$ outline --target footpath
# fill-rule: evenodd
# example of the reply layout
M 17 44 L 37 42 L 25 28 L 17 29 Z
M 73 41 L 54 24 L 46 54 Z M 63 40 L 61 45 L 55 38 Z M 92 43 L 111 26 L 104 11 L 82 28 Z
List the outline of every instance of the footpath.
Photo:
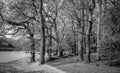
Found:
M 39 65 L 39 63 L 32 63 L 29 65 L 24 65 L 26 64 L 19 66 L 21 65 L 17 66 L 12 66 L 18 70 L 23 70 L 21 71 L 27 72 L 40 71 L 44 71 L 48 73 L 67 73 L 59 69 L 57 69 L 57 68 L 46 64 L 42 65 Z

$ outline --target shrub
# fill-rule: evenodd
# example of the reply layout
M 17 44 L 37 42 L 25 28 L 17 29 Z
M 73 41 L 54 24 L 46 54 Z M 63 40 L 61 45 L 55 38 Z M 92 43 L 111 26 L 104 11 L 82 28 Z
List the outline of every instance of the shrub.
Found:
M 120 40 L 119 39 L 117 40 L 118 39 L 107 38 L 106 39 L 105 38 L 103 42 L 102 40 L 101 49 L 101 54 L 102 58 L 105 58 L 110 60 L 119 59 L 120 55 L 119 56 L 120 50 Z

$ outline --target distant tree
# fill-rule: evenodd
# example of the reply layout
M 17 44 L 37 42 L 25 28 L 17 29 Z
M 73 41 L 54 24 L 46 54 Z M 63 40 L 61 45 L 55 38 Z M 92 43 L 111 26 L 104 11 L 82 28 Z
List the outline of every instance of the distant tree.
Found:
M 80 59 L 82 62 L 84 60 L 83 53 L 83 49 L 84 49 L 83 45 L 84 45 L 83 41 L 84 33 L 84 28 L 85 24 L 84 26 L 84 21 L 86 21 L 84 18 L 84 1 L 80 0 L 75 1 L 77 0 L 69 0 L 71 1 L 67 0 L 63 3 L 65 3 L 64 6 L 65 4 L 64 8 L 66 13 L 65 15 L 69 18 L 68 19 L 72 21 L 71 23 L 73 27 L 74 25 L 74 36 L 77 36 L 77 39 L 75 39 L 76 41 L 76 46 L 78 46 L 79 53 Z M 74 50 L 78 50 L 76 49 L 74 48 Z
M 48 28 L 49 28 L 51 29 L 49 30 L 51 34 L 52 32 L 52 35 L 49 34 L 48 37 L 54 39 L 56 43 L 56 45 L 59 45 L 61 43 L 61 39 L 64 39 L 63 38 L 64 35 L 61 35 L 63 32 L 61 31 L 64 31 L 64 27 L 63 26 L 63 30 L 58 27 L 60 27 L 65 25 L 65 23 L 63 19 L 63 17 L 61 13 L 62 13 L 62 5 L 60 4 L 62 4 L 61 0 L 55 0 L 57 1 L 50 0 L 46 0 L 46 8 L 44 8 L 44 10 L 46 17 L 48 20 L 46 20 L 48 23 Z M 61 50 L 58 46 L 59 51 L 58 49 L 58 54 L 60 57 L 63 51 L 62 50 L 62 48 Z M 52 28 L 54 30 L 51 31 Z M 62 38 L 60 37 L 61 36 L 62 36 Z

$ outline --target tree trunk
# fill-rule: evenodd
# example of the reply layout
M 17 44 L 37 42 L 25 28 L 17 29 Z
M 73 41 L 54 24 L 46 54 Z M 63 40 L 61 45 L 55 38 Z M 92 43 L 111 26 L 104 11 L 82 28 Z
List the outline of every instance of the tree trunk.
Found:
M 86 35 L 86 52 L 85 63 L 89 63 L 91 61 L 90 58 L 91 53 L 91 49 L 90 45 L 92 45 L 90 43 L 91 39 L 90 41 L 92 28 L 93 22 L 93 15 L 95 7 L 95 0 L 90 0 L 91 2 L 90 3 L 88 17 L 89 15 L 89 21 L 87 22 L 89 22 L 87 26 Z
M 35 47 L 34 38 L 33 34 L 30 34 L 31 46 L 31 50 L 30 54 L 31 52 L 31 57 L 30 62 L 35 62 Z
M 31 44 L 30 55 L 31 53 L 30 62 L 35 62 L 35 44 L 34 39 L 34 35 L 31 30 L 29 26 L 27 27 L 26 28 L 29 35 L 29 37 Z M 30 23 L 29 22 L 29 24 L 30 24 Z
M 71 51 L 72 56 L 74 53 L 74 48 L 72 46 Z
M 51 56 L 52 52 L 52 38 L 49 38 L 49 48 L 50 46 L 48 54 L 50 60 L 52 58 L 52 54 Z M 52 28 L 50 28 L 50 34 L 52 37 Z
M 63 57 L 63 50 L 61 48 L 58 53 L 59 55 L 59 57 Z
M 88 63 L 91 61 L 90 58 L 91 53 L 90 42 L 92 40 L 90 40 L 92 28 L 92 24 L 93 24 L 91 20 L 88 25 L 88 29 L 86 33 L 86 53 L 85 62 Z
M 52 53 L 51 46 L 48 50 L 49 61 L 52 57 Z
M 80 58 L 80 61 L 84 61 L 84 32 L 85 24 L 83 20 L 82 22 L 81 20 L 82 30 L 82 34 L 83 32 L 82 36 L 81 43 L 80 56 L 79 54 Z M 83 7 L 81 11 L 81 16 L 84 21 L 84 7 Z M 84 1 L 85 0 L 80 1 L 82 2 L 82 6 L 84 6 Z
M 44 64 L 45 62 L 44 58 L 45 52 L 45 33 L 44 26 L 45 26 L 42 10 L 43 12 L 43 0 L 38 1 L 40 2 L 40 9 L 39 13 L 40 11 L 41 21 L 41 42 L 40 55 L 40 64 Z
M 75 41 L 75 46 L 76 52 L 75 56 L 76 55 L 80 54 L 78 53 L 78 49 Z
M 82 43 L 81 39 L 82 41 L 81 37 L 83 36 L 80 34 L 78 34 L 78 44 L 79 56 L 80 61 L 83 61 L 84 59 L 83 52 Z M 78 31 L 80 31 L 80 28 L 78 28 Z
M 57 27 L 56 21 L 54 19 L 54 29 L 56 36 L 57 41 L 57 45 L 61 44 L 60 43 L 58 32 Z M 59 48 L 58 52 L 58 56 L 60 57 L 64 56 L 63 55 L 62 56 L 63 52 L 61 48 L 59 46 L 58 50 Z
M 97 28 L 97 50 L 98 54 L 97 55 L 97 59 L 100 60 L 101 59 L 100 56 L 100 46 L 101 48 L 100 43 L 101 45 L 100 40 L 100 31 L 101 19 L 101 14 L 102 10 L 101 6 L 102 4 L 102 0 L 98 0 L 97 4 L 99 11 L 99 15 Z
M 77 55 L 77 50 L 75 46 L 73 46 L 74 53 L 73 54 L 73 55 Z
M 90 48 L 90 40 L 92 28 L 92 23 L 93 25 L 92 18 L 92 13 L 93 15 L 92 11 L 89 11 L 89 22 L 87 26 L 88 26 L 86 32 L 86 53 L 85 62 L 88 63 L 90 62 L 90 57 L 91 53 Z
M 90 49 L 90 34 L 88 33 L 86 33 L 86 53 L 85 62 L 88 63 L 90 62 L 90 52 L 91 54 Z

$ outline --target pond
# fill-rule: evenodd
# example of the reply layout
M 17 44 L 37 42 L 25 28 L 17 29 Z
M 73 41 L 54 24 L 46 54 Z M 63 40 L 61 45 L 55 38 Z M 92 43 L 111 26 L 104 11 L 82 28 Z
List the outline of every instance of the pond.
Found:
M 0 51 L 0 63 L 5 63 L 17 60 L 23 58 L 30 56 L 30 54 L 25 52 L 26 51 Z

